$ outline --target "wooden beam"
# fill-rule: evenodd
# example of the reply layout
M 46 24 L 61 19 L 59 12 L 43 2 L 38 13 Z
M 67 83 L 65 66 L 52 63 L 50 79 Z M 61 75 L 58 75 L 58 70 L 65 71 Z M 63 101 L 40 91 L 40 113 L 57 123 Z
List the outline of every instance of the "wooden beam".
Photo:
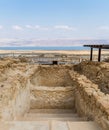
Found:
M 101 58 L 101 48 L 99 48 L 98 53 L 98 62 L 100 62 Z
M 93 48 L 91 46 L 90 57 L 90 61 L 92 61 L 93 55 Z
M 99 44 L 101 45 L 84 45 L 84 47 L 89 47 L 96 48 L 109 49 L 109 44 L 107 45 L 103 45 Z

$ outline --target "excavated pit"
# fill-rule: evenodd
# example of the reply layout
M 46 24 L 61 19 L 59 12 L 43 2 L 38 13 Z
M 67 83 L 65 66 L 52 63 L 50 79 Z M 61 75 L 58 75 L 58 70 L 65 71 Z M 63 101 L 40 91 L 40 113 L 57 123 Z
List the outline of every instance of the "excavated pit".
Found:
M 95 121 L 105 130 L 109 130 L 109 99 L 108 88 L 109 64 L 107 63 L 87 62 L 83 62 L 75 66 L 71 65 L 57 65 L 52 66 L 46 65 L 47 66 L 30 65 L 26 63 L 22 63 L 19 59 L 6 59 L 0 62 L 0 94 L 0 120 L 15 120 L 19 117 L 23 116 L 28 112 L 33 109 L 70 109 L 79 114 L 77 116 L 83 117 L 87 120 L 91 120 Z
M 30 82 L 32 85 L 30 92 L 31 90 L 31 98 L 30 107 L 33 109 L 37 108 L 37 109 L 41 108 L 39 109 L 74 109 L 74 91 L 73 82 L 71 77 L 69 73 L 69 69 L 71 69 L 70 67 L 60 66 L 39 66 L 32 75 L 31 78 Z

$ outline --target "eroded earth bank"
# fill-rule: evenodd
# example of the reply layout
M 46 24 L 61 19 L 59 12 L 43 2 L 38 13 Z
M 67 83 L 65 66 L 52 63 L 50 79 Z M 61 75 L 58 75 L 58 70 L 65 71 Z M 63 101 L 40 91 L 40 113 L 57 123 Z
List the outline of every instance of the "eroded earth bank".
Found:
M 97 122 L 104 130 L 109 130 L 109 64 L 107 63 L 87 62 L 83 62 L 77 65 L 32 65 L 22 61 L 19 59 L 6 59 L 6 58 L 0 61 L 0 121 L 16 120 L 21 117 L 31 109 L 71 109 L 76 112 L 77 112 L 79 116 L 84 118 L 85 120 Z

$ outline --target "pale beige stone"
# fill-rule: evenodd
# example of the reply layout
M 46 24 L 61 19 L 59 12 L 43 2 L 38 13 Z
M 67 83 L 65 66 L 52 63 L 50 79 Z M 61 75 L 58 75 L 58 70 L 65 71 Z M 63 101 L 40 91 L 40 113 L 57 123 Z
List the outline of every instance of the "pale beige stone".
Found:
M 68 122 L 68 124 L 69 130 L 102 130 L 96 123 L 92 122 Z

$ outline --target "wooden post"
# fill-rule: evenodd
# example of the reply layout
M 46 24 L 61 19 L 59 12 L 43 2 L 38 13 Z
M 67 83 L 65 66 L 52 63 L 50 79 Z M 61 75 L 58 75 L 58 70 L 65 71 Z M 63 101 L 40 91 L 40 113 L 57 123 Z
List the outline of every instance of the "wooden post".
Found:
M 100 62 L 101 58 L 101 48 L 99 48 L 98 53 L 98 62 Z
M 91 46 L 90 57 L 90 61 L 92 61 L 93 52 L 93 48 Z

